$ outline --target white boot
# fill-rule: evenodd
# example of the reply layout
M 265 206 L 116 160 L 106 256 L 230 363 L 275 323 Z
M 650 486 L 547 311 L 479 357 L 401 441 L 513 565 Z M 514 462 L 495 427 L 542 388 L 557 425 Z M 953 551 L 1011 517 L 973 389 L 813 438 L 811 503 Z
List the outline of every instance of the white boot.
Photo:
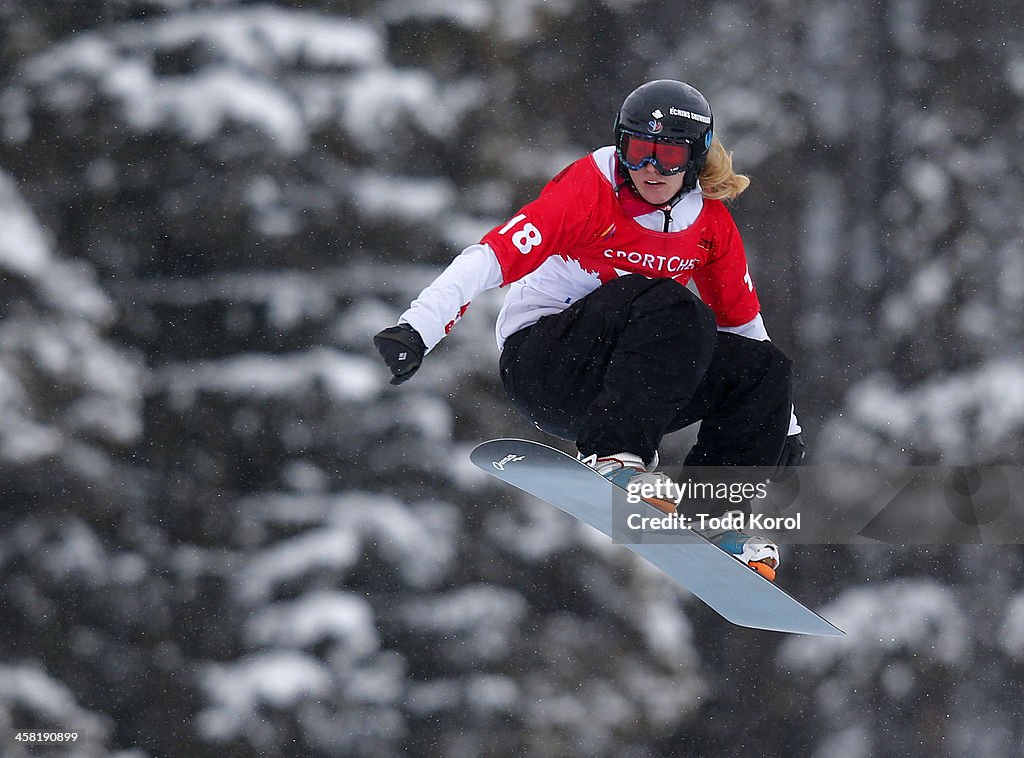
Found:
M 778 547 L 773 541 L 761 536 L 750 535 L 738 530 L 728 530 L 715 534 L 704 534 L 709 540 L 769 580 L 774 581 L 781 561 Z
M 663 473 L 648 470 L 648 465 L 637 455 L 626 452 L 598 457 L 594 455 L 579 459 L 620 488 L 628 490 L 639 486 L 648 485 L 655 487 L 655 491 L 666 493 L 676 490 L 670 477 Z M 675 502 L 667 498 L 643 497 L 644 502 L 668 514 L 677 513 Z M 656 452 L 655 457 L 651 464 L 651 468 L 657 465 L 658 457 Z

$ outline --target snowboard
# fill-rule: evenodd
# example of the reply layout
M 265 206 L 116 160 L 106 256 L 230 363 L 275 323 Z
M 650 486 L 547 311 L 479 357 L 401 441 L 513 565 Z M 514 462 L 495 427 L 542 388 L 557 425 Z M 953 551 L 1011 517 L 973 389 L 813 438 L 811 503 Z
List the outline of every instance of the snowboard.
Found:
M 644 517 L 664 518 L 662 512 L 643 502 L 630 503 L 627 492 L 572 456 L 540 443 L 518 439 L 498 439 L 480 443 L 469 456 L 473 464 L 490 475 L 550 504 L 597 529 L 650 562 L 733 624 L 756 629 L 818 636 L 846 636 L 843 631 L 806 607 L 777 586 L 691 529 L 681 529 L 670 532 L 626 528 Z

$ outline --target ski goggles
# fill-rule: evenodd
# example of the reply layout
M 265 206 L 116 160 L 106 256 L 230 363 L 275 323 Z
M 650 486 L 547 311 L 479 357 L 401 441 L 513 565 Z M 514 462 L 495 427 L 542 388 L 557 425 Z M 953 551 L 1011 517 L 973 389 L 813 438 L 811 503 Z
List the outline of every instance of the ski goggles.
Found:
M 670 176 L 685 170 L 690 158 L 690 145 L 684 142 L 668 142 L 633 132 L 622 130 L 618 153 L 623 164 L 630 170 L 639 171 L 648 163 L 652 164 L 659 173 L 665 176 Z

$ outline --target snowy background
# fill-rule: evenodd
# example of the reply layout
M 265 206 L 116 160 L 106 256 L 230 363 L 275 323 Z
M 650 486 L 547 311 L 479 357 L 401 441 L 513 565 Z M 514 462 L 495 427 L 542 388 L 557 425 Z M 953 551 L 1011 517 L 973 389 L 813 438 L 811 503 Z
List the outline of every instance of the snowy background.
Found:
M 815 464 L 1020 464 L 1024 455 L 1024 37 L 1013 2 L 778 0 L 350 0 L 265 4 L 212 0 L 6 0 L 0 7 L 0 750 L 15 757 L 14 728 L 78 729 L 80 756 L 301 756 L 1018 755 L 1024 752 L 1024 552 L 1018 547 L 797 546 L 786 551 L 785 586 L 850 633 L 846 641 L 794 638 L 733 628 L 629 554 L 538 503 L 521 499 L 474 473 L 466 452 L 485 437 L 538 434 L 508 409 L 498 384 L 491 326 L 502 294 L 483 296 L 410 384 L 391 389 L 370 342 L 457 251 L 530 199 L 561 166 L 608 141 L 615 110 L 628 91 L 650 77 L 686 78 L 710 97 L 722 137 L 754 184 L 735 207 L 772 337 L 797 361 L 798 408 Z

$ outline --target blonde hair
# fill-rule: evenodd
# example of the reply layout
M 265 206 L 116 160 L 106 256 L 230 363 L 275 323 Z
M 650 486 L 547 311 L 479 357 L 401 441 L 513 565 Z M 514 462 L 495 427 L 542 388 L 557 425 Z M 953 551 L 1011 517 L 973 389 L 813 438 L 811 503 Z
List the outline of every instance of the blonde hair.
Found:
M 733 169 L 731 152 L 727 152 L 717 136 L 713 136 L 705 165 L 698 175 L 702 190 L 702 196 L 710 199 L 733 200 L 749 187 L 750 179 L 746 175 L 738 174 Z

